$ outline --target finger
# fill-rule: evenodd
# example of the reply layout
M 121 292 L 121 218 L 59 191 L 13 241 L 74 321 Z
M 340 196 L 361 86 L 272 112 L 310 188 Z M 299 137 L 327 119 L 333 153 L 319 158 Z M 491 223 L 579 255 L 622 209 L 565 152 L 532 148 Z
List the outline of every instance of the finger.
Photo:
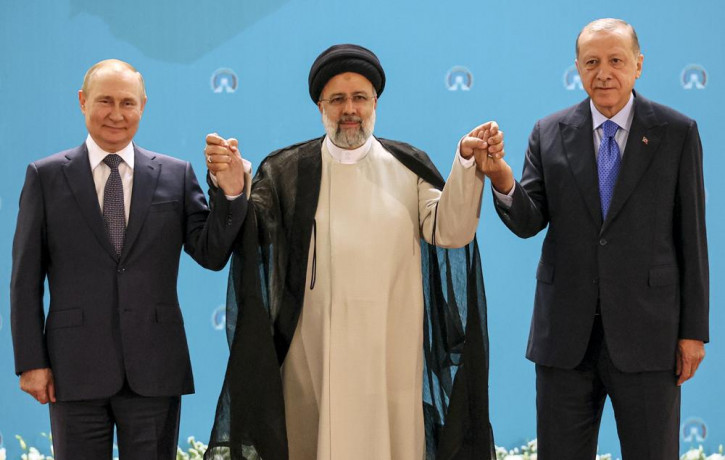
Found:
M 488 148 L 488 153 L 489 153 L 499 158 L 503 156 L 504 146 L 503 144 L 496 144 L 498 145 L 493 145 Z
M 46 388 L 42 390 L 37 392 L 36 395 L 36 399 L 42 404 L 46 404 L 48 401 L 48 394 Z
M 209 145 L 226 145 L 226 140 L 220 136 L 216 133 L 211 133 L 206 136 L 206 143 Z
M 490 129 L 492 135 L 496 134 L 499 130 L 499 127 L 497 123 L 498 122 L 492 121 L 491 120 L 489 129 Z
M 489 129 L 490 123 L 491 122 L 488 122 L 477 126 L 471 130 L 468 136 L 471 137 L 477 137 L 477 132 L 482 131 Z
M 488 147 L 488 143 L 484 140 L 478 137 L 465 137 L 461 142 L 461 147 L 469 149 L 485 149 Z
M 229 138 L 227 141 L 227 143 L 229 147 L 232 151 L 234 151 L 238 150 L 238 140 L 235 138 Z
M 503 142 L 503 132 L 501 131 L 497 131 L 499 132 L 494 133 L 492 132 L 491 136 L 486 140 L 490 143 L 488 144 L 498 144 Z
M 244 171 L 249 174 L 251 174 L 252 168 L 252 164 L 250 161 L 243 158 L 242 160 L 243 164 Z
M 52 380 L 48 385 L 48 395 L 50 402 L 55 403 L 56 401 L 56 397 L 54 383 Z

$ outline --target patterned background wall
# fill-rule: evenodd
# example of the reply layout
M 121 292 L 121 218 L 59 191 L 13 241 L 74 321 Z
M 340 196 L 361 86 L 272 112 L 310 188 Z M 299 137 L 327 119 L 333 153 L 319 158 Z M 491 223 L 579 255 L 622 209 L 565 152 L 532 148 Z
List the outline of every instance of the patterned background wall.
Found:
M 115 57 L 132 62 L 145 76 L 149 100 L 136 142 L 143 147 L 191 160 L 199 177 L 205 173 L 202 151 L 206 132 L 239 137 L 243 153 L 256 165 L 271 150 L 323 134 L 318 112 L 307 93 L 307 72 L 317 54 L 333 43 L 355 42 L 375 50 L 385 68 L 389 81 L 379 102 L 376 135 L 407 141 L 428 152 L 446 176 L 459 138 L 476 124 L 495 118 L 505 132 L 507 157 L 519 177 L 529 133 L 537 119 L 585 98 L 574 68 L 574 39 L 582 26 L 596 17 L 621 17 L 636 26 L 645 56 L 643 76 L 636 85 L 642 94 L 697 119 L 704 146 L 712 288 L 712 343 L 706 347 L 708 355 L 696 378 L 684 386 L 682 410 L 682 448 L 703 442 L 710 450 L 725 441 L 725 348 L 723 344 L 725 253 L 725 180 L 725 156 L 716 139 L 722 133 L 725 63 L 725 4 L 720 0 L 638 2 L 629 0 L 611 0 L 607 3 L 570 0 L 491 0 L 337 2 L 330 0 L 127 0 L 121 3 L 92 0 L 4 0 L 0 6 L 0 135 L 3 165 L 0 171 L 0 443 L 11 459 L 19 456 L 17 433 L 36 445 L 48 445 L 39 433 L 49 431 L 48 411 L 19 390 L 14 374 L 9 321 L 9 284 L 12 238 L 25 168 L 30 161 L 84 142 L 85 130 L 76 95 L 86 68 L 101 59 Z M 535 436 L 534 366 L 524 358 L 541 237 L 520 241 L 503 226 L 493 212 L 490 188 L 485 194 L 479 232 L 489 304 L 491 347 L 491 408 L 497 445 L 516 446 Z M 226 274 L 204 271 L 184 255 L 179 288 L 197 383 L 197 394 L 183 399 L 180 441 L 191 435 L 206 441 L 228 353 L 222 329 Z M 600 439 L 600 451 L 619 454 L 612 409 L 606 409 Z

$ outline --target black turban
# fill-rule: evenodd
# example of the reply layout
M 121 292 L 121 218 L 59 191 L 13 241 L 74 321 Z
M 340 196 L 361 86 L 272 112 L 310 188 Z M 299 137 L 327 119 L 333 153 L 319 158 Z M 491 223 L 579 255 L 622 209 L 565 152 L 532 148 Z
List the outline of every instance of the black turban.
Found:
M 310 96 L 315 103 L 319 102 L 320 95 L 324 87 L 330 79 L 339 74 L 347 72 L 357 73 L 368 79 L 372 84 L 378 97 L 382 94 L 385 84 L 385 75 L 382 67 L 376 55 L 371 51 L 363 47 L 352 44 L 339 44 L 331 47 L 320 54 L 312 65 L 308 79 Z

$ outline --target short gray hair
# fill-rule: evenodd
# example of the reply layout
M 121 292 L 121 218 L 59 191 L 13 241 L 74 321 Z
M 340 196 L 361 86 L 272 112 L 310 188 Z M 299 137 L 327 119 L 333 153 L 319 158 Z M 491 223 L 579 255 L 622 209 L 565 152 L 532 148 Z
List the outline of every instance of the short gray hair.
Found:
M 576 55 L 578 58 L 579 50 L 579 38 L 584 32 L 613 31 L 622 28 L 627 29 L 630 33 L 632 44 L 632 48 L 635 55 L 639 55 L 641 51 L 637 35 L 633 26 L 625 21 L 620 19 L 608 18 L 602 18 L 591 22 L 584 27 L 577 36 L 576 41 Z

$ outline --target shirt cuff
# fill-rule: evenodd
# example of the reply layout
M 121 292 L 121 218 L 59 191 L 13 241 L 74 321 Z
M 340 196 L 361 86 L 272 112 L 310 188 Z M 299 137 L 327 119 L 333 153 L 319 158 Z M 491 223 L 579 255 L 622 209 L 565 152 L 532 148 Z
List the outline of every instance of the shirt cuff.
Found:
M 209 174 L 212 182 L 215 187 L 219 188 L 218 182 L 216 177 L 215 174 L 210 171 L 209 170 Z M 234 196 L 225 194 L 225 196 L 228 201 L 232 201 L 240 197 L 245 193 L 243 192 L 239 194 Z
M 460 152 L 460 145 L 461 141 L 460 140 L 457 146 L 456 153 L 456 155 L 461 165 L 464 169 L 467 169 L 475 165 L 475 156 L 473 155 L 469 158 L 467 159 L 463 157 L 462 156 Z
M 516 185 L 515 181 L 513 186 L 508 194 L 504 194 L 498 191 L 492 186 L 492 190 L 496 199 L 503 208 L 509 209 L 512 205 L 513 199 L 513 195 Z

